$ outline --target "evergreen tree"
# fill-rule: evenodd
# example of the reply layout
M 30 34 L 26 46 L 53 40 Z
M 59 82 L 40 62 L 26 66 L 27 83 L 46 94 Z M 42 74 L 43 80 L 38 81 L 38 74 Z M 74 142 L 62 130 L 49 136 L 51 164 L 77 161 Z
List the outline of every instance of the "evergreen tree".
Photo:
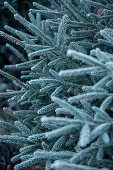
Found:
M 33 165 L 38 164 L 41 160 L 46 160 L 45 170 L 53 169 L 58 170 L 95 170 L 102 169 L 104 170 L 113 169 L 113 117 L 112 113 L 113 109 L 112 105 L 113 101 L 113 29 L 113 0 L 81 0 L 49 0 L 52 4 L 51 9 L 35 2 L 32 5 L 37 9 L 30 9 L 28 14 L 30 22 L 24 18 L 11 6 L 6 2 L 3 4 L 14 14 L 14 18 L 18 21 L 25 27 L 26 31 L 17 30 L 9 26 L 4 26 L 9 34 L 1 31 L 0 35 L 23 49 L 26 53 L 24 55 L 16 48 L 9 44 L 5 44 L 20 60 L 20 64 L 4 66 L 8 69 L 20 71 L 21 75 L 20 79 L 0 70 L 0 74 L 12 81 L 17 86 L 19 90 L 12 90 L 8 89 L 5 93 L 1 93 L 0 96 L 9 98 L 9 102 L 15 101 L 19 103 L 23 106 L 27 104 L 29 108 L 25 110 L 11 110 L 4 108 L 5 112 L 17 119 L 13 124 L 1 120 L 0 124 L 12 128 L 12 135 L 0 135 L 0 142 L 5 142 L 9 143 L 20 144 L 21 148 L 19 154 L 11 159 L 15 163 L 21 160 L 21 162 L 15 166 L 15 170 L 24 169 Z

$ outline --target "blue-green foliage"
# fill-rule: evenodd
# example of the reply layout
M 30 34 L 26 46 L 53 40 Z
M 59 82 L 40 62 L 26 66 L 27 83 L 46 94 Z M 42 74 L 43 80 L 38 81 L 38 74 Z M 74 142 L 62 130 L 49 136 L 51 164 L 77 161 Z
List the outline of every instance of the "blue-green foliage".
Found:
M 19 144 L 23 144 L 19 154 L 12 158 L 15 163 L 21 160 L 21 162 L 15 166 L 15 170 L 25 169 L 43 160 L 47 161 L 45 166 L 46 170 L 50 170 L 52 168 L 56 170 L 76 170 L 95 170 L 102 169 L 104 170 L 113 169 L 113 117 L 112 113 L 113 109 L 112 105 L 113 103 L 113 32 L 112 26 L 113 16 L 113 9 L 112 0 L 93 1 L 89 0 L 80 1 L 62 0 L 52 0 L 51 2 L 55 9 L 45 7 L 35 2 L 33 4 L 36 8 L 29 11 L 29 22 L 24 18 L 7 3 L 4 5 L 14 14 L 14 18 L 20 22 L 25 28 L 27 32 L 17 30 L 8 26 L 4 28 L 10 33 L 8 34 L 1 31 L 0 35 L 18 46 L 22 47 L 27 52 L 25 56 L 11 45 L 7 43 L 7 47 L 20 59 L 20 64 L 4 66 L 9 69 L 18 70 L 21 72 L 20 80 L 11 75 L 0 70 L 0 74 L 12 81 L 21 89 L 19 90 L 8 90 L 4 93 L 1 93 L 0 96 L 9 98 L 9 102 L 15 101 L 23 105 L 28 104 L 29 108 L 25 110 L 13 111 L 5 108 L 5 111 L 14 116 L 18 120 L 12 125 L 2 121 L 0 124 L 11 127 L 13 131 L 12 135 L 4 135 L 0 136 L 0 141 L 5 142 Z M 44 20 L 40 19 L 43 17 L 47 19 Z
M 19 26 L 20 26 L 17 22 L 16 25 L 12 18 L 12 16 L 10 17 L 8 17 L 8 13 L 9 14 L 7 9 L 5 8 L 4 4 L 4 0 L 0 0 L 0 30 L 4 30 L 4 25 L 8 24 L 6 25 L 10 24 L 9 23 L 16 28 L 22 29 L 22 27 L 19 28 Z M 17 9 L 19 13 L 21 13 L 23 17 L 26 17 L 29 9 L 30 8 L 33 6 L 32 3 L 35 0 L 29 0 L 31 1 L 25 0 L 21 0 L 23 1 L 17 0 L 7 0 L 8 3 L 16 9 Z M 10 50 L 9 52 L 5 46 L 5 41 L 2 39 L 1 38 L 0 45 L 0 68 L 1 68 L 7 63 L 5 62 L 10 62 L 9 55 L 7 55 L 7 53 L 9 54 Z M 40 2 L 44 5 L 49 5 L 50 7 L 50 4 L 48 0 L 38 0 L 38 2 Z

